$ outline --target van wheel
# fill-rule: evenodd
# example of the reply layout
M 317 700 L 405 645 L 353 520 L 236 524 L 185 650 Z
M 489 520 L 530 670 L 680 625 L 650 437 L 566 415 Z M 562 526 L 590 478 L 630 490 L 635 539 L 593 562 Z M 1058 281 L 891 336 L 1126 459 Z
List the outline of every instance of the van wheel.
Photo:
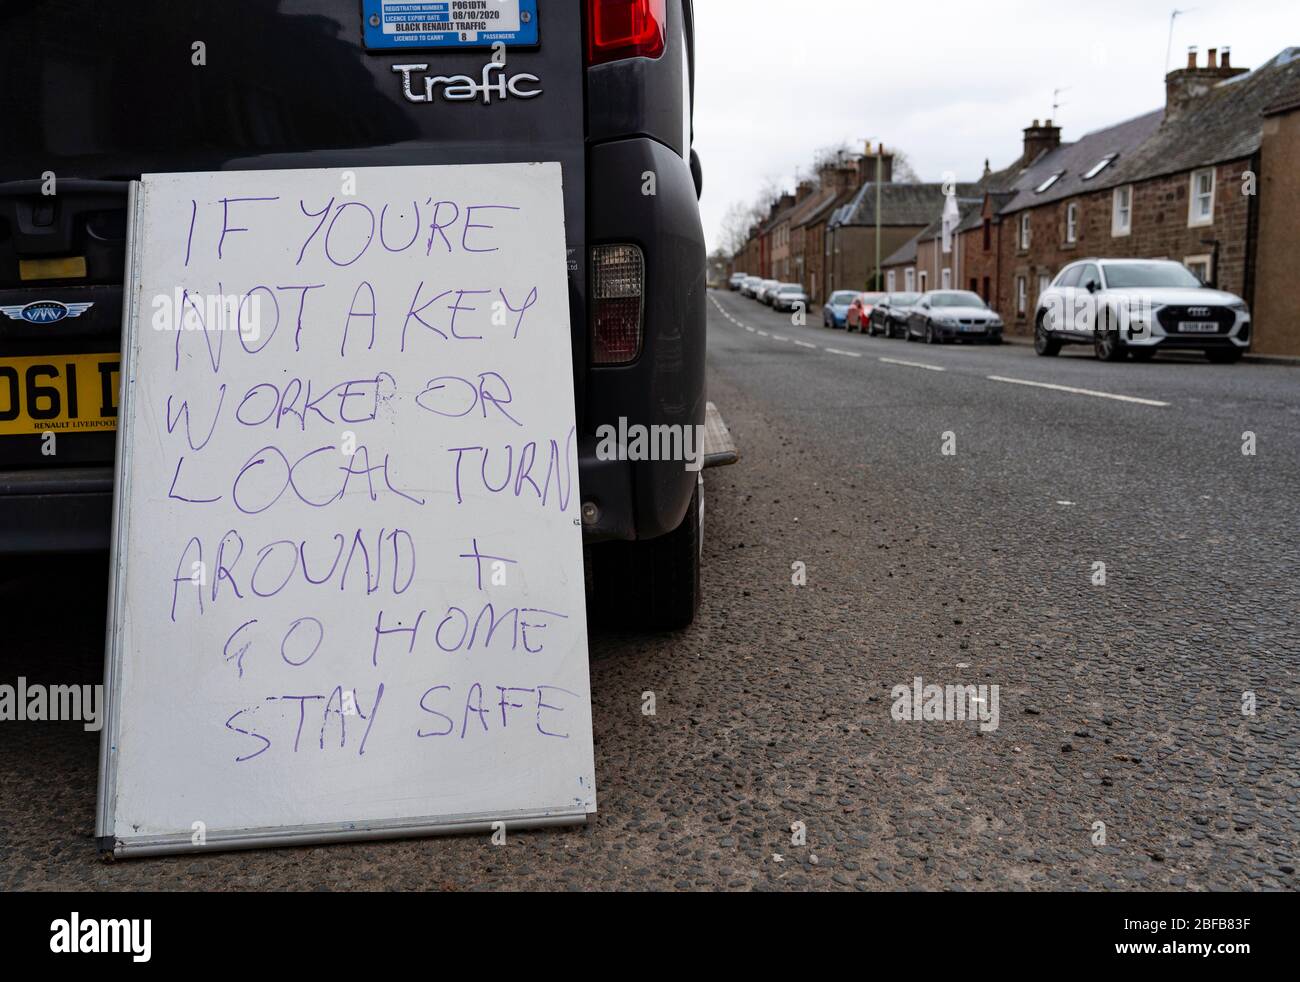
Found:
M 1046 329 L 1041 314 L 1036 321 L 1034 339 L 1034 349 L 1037 355 L 1045 357 L 1054 357 L 1058 355 L 1061 349 L 1061 342 L 1053 338 Z
M 702 510 L 702 482 L 698 482 L 682 523 L 677 529 L 662 537 L 641 542 L 616 542 L 597 545 L 591 549 L 593 595 L 592 620 L 614 629 L 640 631 L 677 631 L 689 627 L 695 618 L 701 596 Z

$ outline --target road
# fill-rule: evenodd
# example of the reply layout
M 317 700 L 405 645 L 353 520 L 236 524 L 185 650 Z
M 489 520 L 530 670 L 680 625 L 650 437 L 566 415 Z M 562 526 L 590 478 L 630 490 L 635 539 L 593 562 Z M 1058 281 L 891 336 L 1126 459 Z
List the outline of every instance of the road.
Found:
M 705 603 L 696 627 L 676 637 L 592 636 L 599 816 L 583 830 L 511 834 L 503 847 L 480 837 L 101 863 L 91 847 L 98 737 L 73 724 L 4 724 L 0 755 L 0 889 L 294 888 L 515 889 L 1295 889 L 1300 836 L 1299 703 L 1300 369 L 1266 365 L 1212 366 L 1196 358 L 1102 365 L 1083 351 L 1039 359 L 1026 347 L 919 346 L 801 325 L 730 293 L 710 295 L 710 393 L 732 428 L 743 462 L 707 475 Z M 4 571 L 5 678 L 95 681 L 102 640 L 104 558 Z M 921 677 L 925 684 L 998 686 L 996 721 L 895 720 L 896 688 Z M 655 692 L 656 715 L 642 715 L 644 692 Z M 1255 454 L 1243 454 L 1244 433 L 1254 433 Z

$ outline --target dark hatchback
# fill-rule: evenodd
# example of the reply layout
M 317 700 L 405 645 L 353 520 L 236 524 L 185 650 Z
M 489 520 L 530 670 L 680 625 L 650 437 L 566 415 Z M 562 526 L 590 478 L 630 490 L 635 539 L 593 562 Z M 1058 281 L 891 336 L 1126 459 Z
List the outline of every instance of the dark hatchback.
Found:
M 603 425 L 702 426 L 705 419 L 705 249 L 698 206 L 702 175 L 691 145 L 694 63 L 692 0 L 589 0 L 559 3 L 501 0 L 509 15 L 530 28 L 494 52 L 492 34 L 445 34 L 427 44 L 377 40 L 395 5 L 385 0 L 224 0 L 210 5 L 153 0 L 62 0 L 56 3 L 5 4 L 0 19 L 0 345 L 0 554 L 106 549 L 109 540 L 128 184 L 145 172 L 554 161 L 563 165 L 572 341 L 584 530 L 596 617 L 631 627 L 674 628 L 691 622 L 698 602 L 702 481 L 680 461 L 598 460 L 596 431 Z M 459 75 L 479 83 L 469 99 L 446 82 Z

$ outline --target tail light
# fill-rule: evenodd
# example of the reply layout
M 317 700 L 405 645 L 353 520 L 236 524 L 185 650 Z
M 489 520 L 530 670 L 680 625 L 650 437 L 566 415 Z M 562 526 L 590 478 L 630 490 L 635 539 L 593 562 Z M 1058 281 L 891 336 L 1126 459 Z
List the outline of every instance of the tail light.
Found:
M 592 315 L 593 363 L 597 365 L 629 364 L 639 356 L 642 345 L 644 258 L 641 249 L 634 245 L 602 245 L 592 248 Z
M 635 57 L 659 58 L 665 51 L 666 0 L 588 0 L 588 64 L 593 65 Z

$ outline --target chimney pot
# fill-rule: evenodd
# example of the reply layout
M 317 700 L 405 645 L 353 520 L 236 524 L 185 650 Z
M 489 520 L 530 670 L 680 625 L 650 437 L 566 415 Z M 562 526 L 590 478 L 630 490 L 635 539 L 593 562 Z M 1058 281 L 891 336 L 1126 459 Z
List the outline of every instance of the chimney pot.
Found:
M 1218 66 L 1218 54 L 1217 49 L 1213 48 L 1207 50 L 1207 63 L 1206 67 L 1209 69 L 1216 69 Z
M 1222 48 L 1221 55 L 1221 66 L 1226 69 L 1231 67 L 1230 60 L 1231 48 L 1227 46 Z
M 1197 46 L 1193 45 L 1188 47 L 1188 54 L 1187 69 L 1197 69 L 1197 56 L 1198 50 Z

